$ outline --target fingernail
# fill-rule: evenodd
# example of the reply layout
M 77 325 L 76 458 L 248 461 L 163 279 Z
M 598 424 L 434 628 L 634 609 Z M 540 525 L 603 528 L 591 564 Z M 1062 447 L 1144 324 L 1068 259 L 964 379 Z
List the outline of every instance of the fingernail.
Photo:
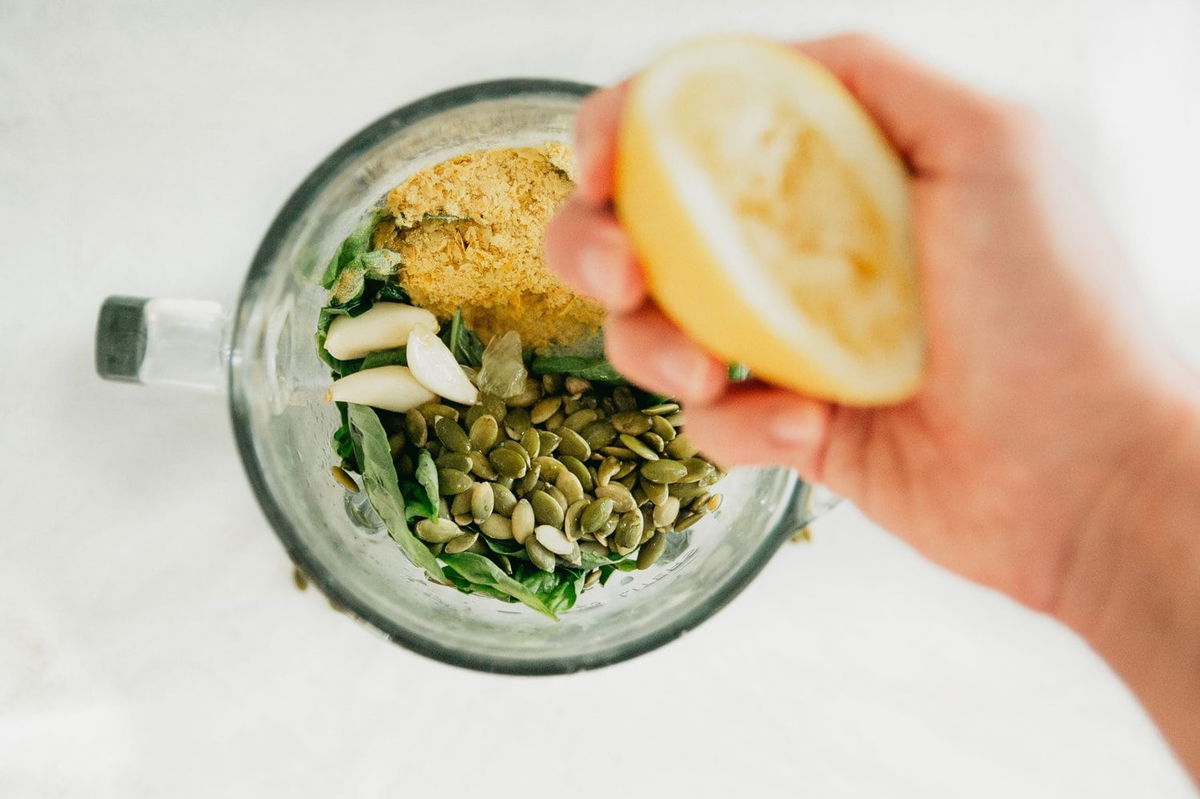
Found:
M 768 424 L 768 430 L 775 441 L 785 446 L 810 445 L 819 439 L 822 420 L 819 409 L 809 406 L 788 406 L 778 409 L 771 417 Z

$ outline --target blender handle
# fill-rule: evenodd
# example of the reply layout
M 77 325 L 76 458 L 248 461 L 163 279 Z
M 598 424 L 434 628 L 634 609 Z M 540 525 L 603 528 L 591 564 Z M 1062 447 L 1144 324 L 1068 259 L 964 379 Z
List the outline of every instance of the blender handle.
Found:
M 209 301 L 115 296 L 109 296 L 101 305 L 95 337 L 95 368 L 102 379 L 153 386 L 168 385 L 214 391 L 222 391 L 226 384 L 231 332 L 230 318 L 221 304 Z

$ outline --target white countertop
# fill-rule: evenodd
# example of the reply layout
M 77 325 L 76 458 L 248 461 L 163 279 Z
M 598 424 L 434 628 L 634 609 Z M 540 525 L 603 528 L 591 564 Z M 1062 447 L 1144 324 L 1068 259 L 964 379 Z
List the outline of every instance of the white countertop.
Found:
M 103 3 L 65 5 L 7 0 L 0 4 L 0 214 L 5 310 L 0 316 L 0 450 L 6 462 L 0 494 L 0 797 L 249 797 L 738 795 L 840 797 L 1189 797 L 1192 790 L 1134 701 L 1084 645 L 1053 623 L 931 567 L 845 506 L 818 526 L 814 544 L 787 547 L 741 597 L 704 626 L 659 651 L 598 672 L 555 678 L 495 677 L 453 669 L 388 644 L 292 584 L 290 567 L 244 481 L 220 398 L 102 383 L 92 373 L 91 335 L 98 303 L 109 293 L 231 300 L 265 226 L 304 174 L 347 135 L 398 105 L 453 84 L 502 76 L 555 76 L 597 82 L 618 78 L 667 42 L 701 31 L 739 28 L 795 37 L 854 27 L 883 33 L 965 78 L 1025 99 L 1041 108 L 1117 225 L 1168 337 L 1200 364 L 1200 287 L 1195 186 L 1200 185 L 1200 10 L 1181 2 L 835 3 L 689 2 L 686 15 L 649 2 Z

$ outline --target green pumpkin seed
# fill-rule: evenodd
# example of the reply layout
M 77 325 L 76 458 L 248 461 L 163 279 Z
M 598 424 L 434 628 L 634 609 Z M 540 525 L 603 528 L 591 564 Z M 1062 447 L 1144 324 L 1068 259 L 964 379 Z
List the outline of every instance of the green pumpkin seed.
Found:
M 587 425 L 580 432 L 581 437 L 587 442 L 590 448 L 594 451 L 613 442 L 617 434 L 612 424 L 604 420 L 598 420 Z
M 656 506 L 662 505 L 669 497 L 669 490 L 667 484 L 655 483 L 644 479 L 639 481 L 639 485 L 644 492 L 649 501 Z
M 498 563 L 505 573 L 511 576 L 514 572 L 510 557 L 501 554 L 497 556 Z
M 560 455 L 566 455 L 574 457 L 582 461 L 586 460 L 591 454 L 591 449 L 587 442 L 575 431 L 564 425 L 559 431 L 561 441 L 558 451 Z
M 697 483 L 685 483 L 681 482 L 672 484 L 669 487 L 670 494 L 679 498 L 683 501 L 687 501 L 702 496 L 707 493 L 707 488 Z
M 508 540 L 514 537 L 512 530 L 512 523 L 510 519 L 496 513 L 493 513 L 480 524 L 481 531 L 490 538 L 498 540 Z
M 642 477 L 651 482 L 664 483 L 671 483 L 678 482 L 688 474 L 688 469 L 685 464 L 679 461 L 664 459 L 644 463 L 639 470 Z
M 621 466 L 617 473 L 613 476 L 612 480 L 622 480 L 630 474 L 636 469 L 637 465 L 635 461 L 630 460 L 628 461 L 622 461 Z
M 650 432 L 645 434 L 640 438 L 652 449 L 659 454 L 663 453 L 666 441 L 660 436 L 655 433 Z
M 578 432 L 582 431 L 585 427 L 600 418 L 598 410 L 584 408 L 568 415 L 563 423 L 563 427 Z
M 434 432 L 447 450 L 464 453 L 471 449 L 467 434 L 459 424 L 447 416 L 437 416 L 434 421 Z
M 619 519 L 619 514 L 612 514 L 609 519 L 602 528 L 594 533 L 593 536 L 596 541 L 611 547 L 615 542 L 609 540 L 618 525 Z
M 547 430 L 540 430 L 538 433 L 540 441 L 539 446 L 539 451 L 541 455 L 550 455 L 557 449 L 561 441 L 560 436 Z
M 630 488 L 634 501 L 639 507 L 649 502 L 649 499 L 643 486 L 646 481 L 639 481 Z
M 487 413 L 478 417 L 471 425 L 470 432 L 468 438 L 471 448 L 485 452 L 489 451 L 499 439 L 499 424 L 494 416 Z
M 590 490 L 593 482 L 591 475 L 583 461 L 576 457 L 569 455 L 561 455 L 558 460 L 566 470 L 572 474 L 579 480 L 585 491 Z
M 597 487 L 594 492 L 598 498 L 610 498 L 613 502 L 613 510 L 618 513 L 626 513 L 634 510 L 637 506 L 629 488 L 619 483 L 612 482 L 607 485 Z
M 700 521 L 705 515 L 704 513 L 696 513 L 687 516 L 679 520 L 674 524 L 673 529 L 676 531 L 682 531 L 691 527 Z
M 563 469 L 555 479 L 555 485 L 562 493 L 569 503 L 577 502 L 583 499 L 585 492 L 581 482 L 577 476 L 570 472 Z
M 495 469 L 491 464 L 486 454 L 480 451 L 476 450 L 469 453 L 470 467 L 470 472 L 484 480 L 495 480 L 499 476 Z
M 567 417 L 574 413 L 587 407 L 580 397 L 567 397 L 564 401 L 562 411 Z
M 491 482 L 508 489 L 511 491 L 513 488 L 514 478 L 501 476 Z
M 432 554 L 436 557 L 441 555 L 444 548 L 444 544 L 438 543 L 440 544 L 427 544 L 427 547 Z M 429 578 L 433 582 L 439 582 L 433 580 Z M 446 582 L 441 584 L 447 584 Z
M 472 487 L 470 494 L 470 510 L 475 524 L 480 524 L 493 513 L 495 497 L 492 486 L 489 482 L 481 482 Z
M 637 401 L 631 389 L 627 386 L 618 386 L 613 392 L 613 400 L 616 407 L 622 411 L 627 411 L 636 410 L 637 406 Z
M 631 473 L 626 476 L 614 482 L 623 485 L 631 491 L 637 486 L 639 482 L 637 474 Z
M 640 435 L 651 429 L 651 419 L 637 410 L 626 410 L 613 415 L 611 420 L 614 427 L 618 432 L 635 436 Z
M 348 472 L 339 466 L 335 465 L 331 467 L 331 474 L 337 483 L 350 493 L 358 493 L 360 489 L 358 485 Z
M 507 403 L 510 408 L 522 408 L 526 409 L 534 405 L 537 401 L 541 399 L 542 395 L 540 382 L 531 378 L 527 378 L 523 389 L 517 395 L 507 398 Z
M 582 559 L 581 550 L 577 542 L 571 541 L 572 548 L 569 553 L 559 556 L 568 564 L 577 567 L 581 565 Z
M 673 414 L 665 416 L 666 421 L 678 430 L 684 425 L 684 413 L 678 412 Z
M 697 455 L 698 449 L 689 437 L 685 433 L 681 433 L 672 440 L 666 445 L 666 453 L 671 457 L 678 460 L 685 461 Z
M 456 495 L 450 503 L 450 513 L 452 517 L 456 517 L 462 514 L 469 514 L 470 510 L 471 496 L 471 491 L 469 490 Z
M 515 407 L 509 410 L 504 422 L 505 431 L 510 439 L 517 441 L 529 430 L 531 425 L 529 413 L 525 408 Z
M 449 417 L 452 421 L 457 422 L 459 417 L 459 412 L 455 409 L 442 403 L 434 402 L 430 402 L 423 405 L 418 408 L 430 425 L 434 425 L 437 419 L 443 417 Z
M 539 465 L 534 465 L 528 469 L 526 474 L 517 484 L 516 489 L 516 493 L 520 495 L 528 495 L 539 483 L 541 479 L 541 469 Z
M 448 554 L 454 554 L 463 552 L 472 547 L 478 541 L 478 533 L 465 533 L 454 538 L 447 542 L 445 546 L 444 552 Z
M 523 498 L 514 507 L 511 519 L 511 527 L 514 540 L 519 544 L 525 544 L 527 539 L 532 535 L 536 522 L 536 518 L 529 500 Z
M 556 431 L 560 429 L 566 417 L 565 413 L 561 410 L 560 410 L 547 419 L 543 426 L 548 431 Z
M 703 504 L 705 510 L 709 512 L 715 512 L 720 508 L 723 500 L 723 495 L 719 494 L 712 494 Z
M 578 542 L 582 553 L 585 552 L 602 557 L 607 557 L 609 553 L 608 548 L 598 542 L 590 540 L 583 540 Z
M 562 398 L 558 396 L 549 396 L 537 402 L 530 410 L 530 416 L 532 424 L 541 424 L 547 420 L 557 412 L 562 403 Z
M 388 441 L 390 453 L 394 456 L 406 446 L 407 442 L 407 436 L 405 432 L 398 431 L 388 436 Z
M 667 544 L 668 534 L 666 530 L 659 530 L 647 541 L 641 545 L 637 557 L 637 567 L 641 570 L 647 569 L 660 558 Z
M 440 496 L 438 502 L 439 508 L 439 512 L 438 514 L 439 518 L 449 518 L 451 515 L 449 504 L 444 496 Z
M 534 490 L 527 497 L 533 509 L 535 520 L 542 525 L 548 525 L 561 528 L 564 518 L 564 511 L 557 501 L 544 491 Z
M 641 412 L 647 415 L 669 415 L 679 411 L 680 407 L 677 403 L 669 402 L 665 402 L 641 409 Z
M 554 485 L 545 484 L 541 489 L 557 502 L 564 512 L 570 504 L 562 490 Z
M 578 396 L 591 391 L 592 385 L 590 381 L 573 375 L 565 377 L 564 384 L 564 390 L 569 394 L 573 396 Z
M 486 409 L 487 413 L 493 417 L 499 424 L 503 424 L 506 418 L 508 408 L 503 399 L 488 393 L 481 393 L 479 399 L 480 404 Z
M 640 512 L 635 511 L 621 514 L 614 533 L 614 538 L 618 551 L 625 554 L 631 551 L 639 545 L 644 528 L 644 521 Z
M 480 404 L 476 404 L 469 407 L 463 415 L 462 419 L 465 427 L 469 431 L 480 417 L 487 414 L 486 408 Z
M 420 539 L 429 543 L 443 544 L 463 534 L 462 529 L 450 519 L 445 518 L 437 519 L 423 519 L 417 522 L 414 528 L 414 532 Z
M 494 511 L 504 516 L 511 516 L 513 510 L 518 500 L 509 487 L 497 482 L 492 482 L 492 489 L 494 501 Z
M 569 555 L 572 551 L 574 545 L 560 528 L 545 524 L 541 524 L 535 527 L 534 534 L 537 541 L 549 551 L 559 555 Z
M 693 457 L 682 461 L 686 471 L 684 476 L 678 481 L 688 483 L 699 482 L 710 476 L 714 468 L 710 463 L 701 458 Z
M 472 460 L 468 454 L 461 452 L 449 451 L 445 451 L 435 459 L 435 465 L 442 468 L 450 468 L 465 472 L 469 472 L 473 464 Z
M 518 454 L 509 449 L 497 448 L 491 451 L 488 456 L 489 461 L 498 473 L 504 477 L 511 478 L 521 478 L 525 476 L 528 468 L 524 459 Z
M 405 429 L 409 440 L 412 445 L 418 448 L 424 447 L 428 440 L 428 424 L 423 414 L 416 409 L 411 409 L 405 413 Z
M 564 375 L 556 373 L 550 373 L 542 376 L 542 384 L 543 390 L 546 395 L 552 395 L 561 393 L 564 385 Z
M 542 479 L 549 481 L 555 480 L 564 469 L 561 462 L 551 457 L 543 455 L 533 459 L 533 464 L 540 466 Z
M 584 580 L 583 586 L 584 590 L 588 589 L 597 584 L 601 575 L 600 569 L 594 569 L 588 573 Z
M 573 541 L 577 540 L 582 536 L 583 532 L 580 525 L 580 519 L 582 512 L 589 504 L 588 500 L 581 498 L 572 503 L 566 510 L 564 517 L 563 529 L 569 539 Z
M 399 477 L 406 478 L 411 478 L 415 472 L 415 464 L 410 454 L 406 452 L 402 452 L 394 461 L 397 471 Z
M 619 438 L 620 442 L 634 454 L 648 461 L 655 461 L 659 459 L 659 455 L 646 444 L 642 441 L 629 434 L 621 434 Z
M 601 463 L 597 469 L 595 481 L 596 485 L 607 485 L 620 469 L 623 463 L 616 458 L 608 455 Z
M 615 503 L 611 497 L 602 497 L 588 503 L 580 516 L 580 530 L 585 533 L 594 533 L 603 528 L 612 515 Z
M 465 472 L 461 470 L 448 468 L 440 468 L 437 470 L 439 483 L 439 492 L 444 496 L 454 496 L 470 489 L 474 483 L 471 477 Z
M 654 508 L 652 519 L 654 526 L 659 527 L 669 527 L 677 520 L 680 510 L 680 499 L 677 497 L 672 497 L 668 496 L 666 500 Z
M 652 416 L 650 419 L 652 431 L 666 442 L 670 442 L 676 438 L 678 434 L 677 430 L 662 416 Z
M 624 461 L 629 461 L 637 458 L 637 454 L 626 447 L 620 446 L 610 446 L 603 447 L 599 450 L 600 454 L 609 457 L 614 457 Z
M 520 441 L 521 446 L 529 455 L 531 459 L 539 457 L 540 451 L 540 437 L 538 431 L 531 428 L 525 432 Z
M 524 543 L 529 560 L 539 569 L 546 572 L 553 572 L 557 563 L 554 554 L 543 546 L 534 535 L 529 535 L 526 539 Z

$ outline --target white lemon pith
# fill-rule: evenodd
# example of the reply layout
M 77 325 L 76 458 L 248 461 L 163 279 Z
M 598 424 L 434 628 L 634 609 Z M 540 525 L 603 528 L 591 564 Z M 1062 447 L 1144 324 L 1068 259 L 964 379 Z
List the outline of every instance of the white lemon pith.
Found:
M 782 45 L 741 36 L 700 41 L 671 51 L 633 81 L 617 144 L 616 209 L 643 263 L 651 293 L 669 316 L 715 355 L 744 363 L 759 377 L 816 396 L 860 406 L 893 402 L 912 394 L 919 382 L 924 358 L 906 169 L 871 120 L 839 83 L 815 62 Z

